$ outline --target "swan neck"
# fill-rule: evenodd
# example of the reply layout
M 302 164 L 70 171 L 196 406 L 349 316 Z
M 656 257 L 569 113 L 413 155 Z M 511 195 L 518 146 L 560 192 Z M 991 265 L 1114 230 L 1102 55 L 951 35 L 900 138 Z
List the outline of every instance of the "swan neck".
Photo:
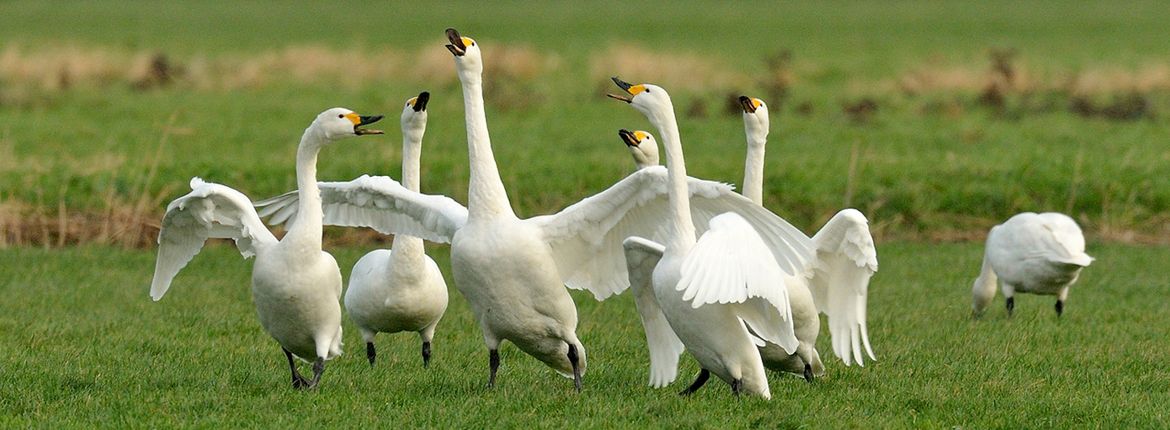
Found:
M 996 292 L 997 280 L 997 276 L 991 266 L 988 256 L 986 254 L 982 264 L 980 276 L 975 280 L 972 293 L 973 297 L 973 312 L 977 315 L 982 313 L 994 298 Z
M 416 192 L 420 191 L 420 175 L 421 143 L 422 133 L 407 135 L 404 133 L 403 141 L 402 162 L 402 184 L 406 189 Z
M 515 216 L 512 210 L 494 158 L 487 126 L 482 87 L 482 78 L 479 74 L 459 72 L 459 76 L 462 83 L 465 109 L 465 117 L 468 143 L 470 175 L 468 191 L 468 202 L 469 218 L 474 219 L 483 217 L 508 216 Z
M 756 204 L 763 205 L 763 200 L 764 163 L 765 157 L 765 146 L 766 140 L 762 139 L 754 139 L 749 137 L 748 142 L 742 190 L 743 195 Z
M 305 132 L 298 147 L 296 162 L 296 173 L 298 188 L 298 215 L 290 227 L 286 238 L 312 242 L 320 248 L 322 233 L 322 211 L 320 194 L 316 177 L 318 152 L 326 139 L 314 128 L 310 126 Z
M 666 154 L 666 161 L 668 176 L 668 197 L 671 210 L 670 224 L 674 233 L 670 237 L 666 244 L 668 249 L 672 248 L 680 254 L 685 254 L 696 242 L 696 234 L 690 210 L 688 180 L 680 137 L 672 106 L 668 106 L 667 110 L 649 118 L 663 137 L 663 144 Z

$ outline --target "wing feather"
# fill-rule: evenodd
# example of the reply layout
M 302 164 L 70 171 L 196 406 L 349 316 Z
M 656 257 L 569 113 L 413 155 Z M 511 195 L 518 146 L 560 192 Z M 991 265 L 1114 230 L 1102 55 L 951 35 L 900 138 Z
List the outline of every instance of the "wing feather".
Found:
M 681 278 L 676 287 L 694 308 L 711 304 L 725 304 L 733 306 L 736 314 L 762 339 L 778 344 L 790 353 L 794 352 L 798 343 L 794 331 L 784 272 L 772 256 L 767 245 L 749 223 L 736 213 L 724 213 L 712 219 L 708 231 L 702 235 L 684 259 L 681 268 Z
M 372 228 L 384 234 L 404 234 L 435 242 L 449 243 L 457 230 L 465 224 L 467 219 L 467 209 L 456 201 L 444 196 L 422 194 L 409 190 L 393 179 L 385 176 L 371 176 L 365 175 L 348 182 L 318 182 L 321 194 L 325 225 Z M 295 218 L 298 196 L 293 192 L 256 202 L 256 206 L 265 217 L 270 215 L 269 225 L 287 225 Z
M 684 351 L 684 346 L 667 321 L 659 305 L 652 286 L 652 274 L 663 253 L 663 246 L 652 241 L 638 237 L 629 237 L 623 243 L 629 278 L 635 301 L 646 336 L 650 359 L 650 374 L 649 385 L 656 388 L 664 387 L 677 379 L 679 355 Z
M 628 236 L 639 236 L 662 242 L 667 233 L 664 221 L 669 215 L 666 169 L 660 165 L 641 169 L 601 192 L 552 215 L 531 218 L 527 221 L 539 225 L 552 249 L 557 266 L 564 282 L 569 288 L 589 290 L 600 301 L 623 291 L 629 286 L 621 243 Z M 726 212 L 738 213 L 759 232 L 776 261 L 784 271 L 791 274 L 804 273 L 812 256 L 812 245 L 809 238 L 778 216 L 734 192 L 734 187 L 724 183 L 688 178 L 693 220 L 700 233 L 716 215 Z
M 810 273 L 809 284 L 818 310 L 827 315 L 834 353 L 848 366 L 855 362 L 860 366 L 864 366 L 863 351 L 872 360 L 876 360 L 868 336 L 866 324 L 868 285 L 871 277 L 878 269 L 877 255 L 866 217 L 857 210 L 845 209 L 834 216 L 813 238 L 817 251 L 817 258 Z
M 169 288 L 174 277 L 200 251 L 207 239 L 212 238 L 233 239 L 244 258 L 255 256 L 257 246 L 276 243 L 276 239 L 264 226 L 248 198 L 234 189 L 218 184 L 205 182 L 199 178 L 193 178 L 190 183 L 191 192 L 171 202 L 163 219 L 158 239 L 159 251 L 151 287 L 151 295 L 154 300 L 160 300 Z

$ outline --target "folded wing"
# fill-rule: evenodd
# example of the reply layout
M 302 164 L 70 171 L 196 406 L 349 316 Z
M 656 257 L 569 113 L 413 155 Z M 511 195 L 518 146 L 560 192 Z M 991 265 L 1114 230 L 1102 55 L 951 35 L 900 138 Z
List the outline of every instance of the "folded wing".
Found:
M 662 245 L 640 237 L 630 237 L 623 242 L 630 284 L 645 333 L 650 357 L 650 374 L 649 385 L 655 388 L 660 388 L 668 385 L 676 379 L 680 354 L 684 351 L 684 346 L 667 321 L 659 305 L 653 289 L 652 276 L 655 267 L 661 258 L 664 250 Z

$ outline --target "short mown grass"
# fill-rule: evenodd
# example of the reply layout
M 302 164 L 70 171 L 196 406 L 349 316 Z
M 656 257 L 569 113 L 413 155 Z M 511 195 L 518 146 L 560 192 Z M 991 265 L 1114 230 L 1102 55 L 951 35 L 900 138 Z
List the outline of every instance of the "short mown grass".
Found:
M 830 428 L 925 427 L 1001 428 L 1072 427 L 1146 428 L 1170 426 L 1170 373 L 1164 361 L 1167 305 L 1164 296 L 1170 252 L 1164 248 L 1090 244 L 1089 252 L 1098 258 L 1073 289 L 1063 319 L 1054 317 L 1052 297 L 1019 296 L 1015 317 L 1006 318 L 1001 296 L 981 321 L 970 319 L 970 286 L 980 263 L 981 247 L 973 244 L 939 245 L 892 243 L 878 245 L 882 268 L 870 286 L 869 329 L 879 361 L 860 367 L 845 367 L 835 357 L 827 361 L 828 376 L 810 385 L 795 377 L 771 375 L 772 401 L 733 397 L 727 385 L 715 380 L 690 399 L 676 396 L 697 370 L 693 360 L 685 356 L 678 382 L 662 391 L 647 387 L 647 355 L 642 331 L 628 293 L 602 303 L 575 292 L 581 322 L 577 330 L 588 351 L 589 366 L 582 394 L 574 394 L 571 383 L 509 344 L 502 349 L 502 368 L 496 389 L 486 389 L 487 353 L 465 300 L 452 288 L 451 303 L 438 331 L 431 369 L 422 369 L 416 335 L 380 336 L 378 365 L 370 369 L 359 337 L 349 320 L 345 322 L 346 354 L 330 362 L 319 389 L 304 393 L 291 389 L 280 347 L 262 331 L 255 317 L 248 286 L 250 267 L 229 245 L 208 247 L 180 274 L 168 296 L 155 304 L 147 294 L 154 253 L 91 247 L 54 251 L 29 249 L 0 251 L 0 328 L 7 350 L 0 359 L 0 426 L 245 427 L 405 425 L 442 428 L 542 426 L 611 427 L 733 427 Z M 342 266 L 349 267 L 366 249 L 334 249 Z M 430 253 L 446 268 L 446 248 L 436 246 Z M 821 335 L 818 349 L 831 358 L 827 335 Z

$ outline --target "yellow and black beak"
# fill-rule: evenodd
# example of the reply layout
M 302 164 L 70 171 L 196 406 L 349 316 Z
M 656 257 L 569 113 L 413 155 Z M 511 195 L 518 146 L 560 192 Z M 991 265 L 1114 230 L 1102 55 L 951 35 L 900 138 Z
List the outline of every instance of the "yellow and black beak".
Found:
M 743 109 L 744 113 L 755 113 L 755 112 L 759 106 L 754 99 L 741 95 L 738 99 L 739 103 Z
M 446 35 L 450 43 L 446 47 L 454 56 L 463 56 L 466 52 L 470 39 L 462 37 L 455 28 L 446 28 Z
M 615 76 L 616 77 L 611 77 L 612 81 L 627 94 L 631 97 L 626 97 L 622 95 L 607 94 L 608 97 L 628 103 L 632 103 L 632 97 L 646 91 L 646 86 L 641 84 L 633 85 L 624 81 Z
M 639 146 L 640 142 L 638 138 L 635 133 L 625 129 L 619 129 L 619 135 L 620 137 L 628 147 L 635 147 Z
M 420 112 L 425 111 L 429 100 L 429 92 L 423 90 L 413 101 L 412 109 L 416 112 Z
M 363 129 L 362 126 L 374 123 L 382 119 L 383 115 L 365 116 L 361 116 L 352 112 L 345 117 L 354 123 L 354 135 L 360 135 L 383 134 L 384 131 L 372 129 Z

